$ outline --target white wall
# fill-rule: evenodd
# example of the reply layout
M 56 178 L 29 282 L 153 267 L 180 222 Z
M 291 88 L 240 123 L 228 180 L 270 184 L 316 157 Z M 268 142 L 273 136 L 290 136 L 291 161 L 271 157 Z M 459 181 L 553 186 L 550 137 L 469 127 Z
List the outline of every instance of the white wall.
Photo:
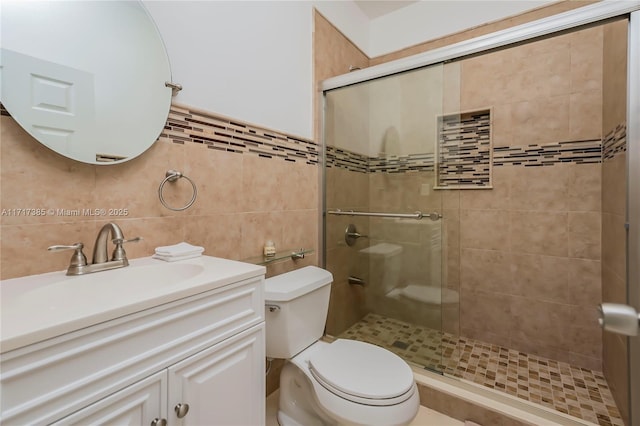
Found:
M 369 27 L 369 45 L 362 49 L 371 57 L 378 56 L 486 23 L 498 20 L 521 13 L 525 11 L 545 5 L 556 0 L 523 0 L 519 1 L 507 0 L 423 0 L 372 20 Z
M 172 68 L 173 81 L 183 85 L 183 89 L 174 99 L 178 102 L 281 131 L 308 138 L 312 138 L 312 3 L 302 2 L 181 1 L 153 1 L 145 0 L 145 4 L 158 26 L 166 45 Z
M 174 98 L 177 102 L 302 137 L 313 138 L 313 74 L 312 39 L 314 7 L 369 56 L 373 57 L 542 5 L 547 0 L 529 1 L 422 1 L 370 21 L 353 1 L 232 1 L 144 0 L 145 5 L 158 25 L 166 46 L 172 67 L 173 81 L 182 84 L 184 89 Z

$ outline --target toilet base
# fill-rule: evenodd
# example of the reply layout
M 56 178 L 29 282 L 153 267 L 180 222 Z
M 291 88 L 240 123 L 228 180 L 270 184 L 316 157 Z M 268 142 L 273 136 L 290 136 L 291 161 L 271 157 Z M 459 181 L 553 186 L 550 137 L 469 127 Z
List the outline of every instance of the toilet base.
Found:
M 280 377 L 280 386 L 278 420 L 280 426 L 323 426 L 343 424 L 366 425 L 408 425 L 418 412 L 419 404 L 419 395 L 414 382 L 411 396 L 401 404 L 390 406 L 367 406 L 352 402 L 348 402 L 328 391 L 320 392 L 320 396 L 316 393 L 321 385 L 312 383 L 311 374 L 308 370 L 308 360 L 311 355 L 330 343 L 322 342 L 316 342 L 292 359 L 287 361 L 283 367 Z M 324 409 L 323 405 L 339 411 L 333 412 Z M 323 403 L 318 403 L 321 396 Z M 349 420 L 340 421 L 344 418 Z
M 322 411 L 315 398 L 313 391 L 313 387 L 308 378 L 298 367 L 289 361 L 287 361 L 282 370 L 280 377 L 280 386 L 278 420 L 280 426 L 325 426 L 338 424 Z

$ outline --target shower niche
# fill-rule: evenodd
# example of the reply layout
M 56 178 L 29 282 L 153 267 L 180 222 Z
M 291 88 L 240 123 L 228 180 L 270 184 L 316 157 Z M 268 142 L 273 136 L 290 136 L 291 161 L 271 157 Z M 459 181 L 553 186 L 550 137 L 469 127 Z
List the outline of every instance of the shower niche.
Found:
M 491 120 L 491 108 L 437 116 L 436 155 L 436 184 L 435 189 L 492 189 L 492 143 Z

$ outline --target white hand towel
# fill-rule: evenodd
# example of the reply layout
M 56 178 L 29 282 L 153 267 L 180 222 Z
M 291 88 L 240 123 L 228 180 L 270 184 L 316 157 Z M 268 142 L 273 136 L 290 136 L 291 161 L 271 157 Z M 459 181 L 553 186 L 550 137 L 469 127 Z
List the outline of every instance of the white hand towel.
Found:
M 152 255 L 152 258 L 162 260 L 168 262 L 172 262 L 189 259 L 199 257 L 201 256 L 201 253 L 190 253 L 192 254 L 188 254 L 179 256 L 166 256 L 158 254 L 156 254 Z
M 182 242 L 174 245 L 158 247 L 155 249 L 155 253 L 162 256 L 181 256 L 193 254 L 202 254 L 204 248 L 199 246 L 195 246 L 185 242 Z

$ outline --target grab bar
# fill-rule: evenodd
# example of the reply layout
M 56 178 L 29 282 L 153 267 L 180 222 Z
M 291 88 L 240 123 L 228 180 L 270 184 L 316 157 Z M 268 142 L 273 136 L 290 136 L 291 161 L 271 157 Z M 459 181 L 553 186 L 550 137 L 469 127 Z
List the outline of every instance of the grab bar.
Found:
M 338 215 L 362 216 L 379 217 L 401 218 L 414 219 L 419 220 L 426 217 L 434 221 L 442 218 L 442 215 L 436 212 L 425 214 L 417 210 L 415 213 L 392 213 L 370 212 L 343 211 L 339 209 L 336 210 L 331 210 L 327 211 L 327 214 Z

